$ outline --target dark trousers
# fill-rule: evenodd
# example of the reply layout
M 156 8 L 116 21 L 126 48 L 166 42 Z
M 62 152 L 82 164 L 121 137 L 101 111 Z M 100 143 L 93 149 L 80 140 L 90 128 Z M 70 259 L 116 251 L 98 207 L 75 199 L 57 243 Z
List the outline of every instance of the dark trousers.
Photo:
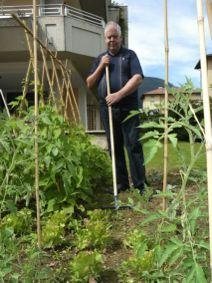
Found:
M 135 188 L 142 188 L 145 181 L 145 172 L 143 152 L 141 143 L 139 141 L 139 131 L 138 127 L 140 122 L 139 121 L 139 116 L 137 115 L 125 121 L 124 120 L 129 114 L 131 110 L 117 108 L 113 108 L 113 117 L 114 139 L 115 155 L 116 161 L 117 181 L 122 187 L 127 188 L 129 187 L 129 182 L 124 151 L 124 146 L 126 148 L 129 160 L 130 170 L 132 181 Z M 110 135 L 109 128 L 108 107 L 100 105 L 100 113 L 104 128 L 105 129 L 109 147 L 110 151 Z

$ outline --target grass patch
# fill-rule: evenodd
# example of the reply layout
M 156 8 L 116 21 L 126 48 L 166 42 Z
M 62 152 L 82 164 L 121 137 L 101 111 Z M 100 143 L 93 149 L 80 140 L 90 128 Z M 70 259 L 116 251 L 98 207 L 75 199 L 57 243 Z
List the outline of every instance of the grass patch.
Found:
M 178 154 L 177 149 L 172 146 L 172 144 L 168 144 L 168 165 L 169 171 L 175 170 L 179 168 L 182 164 L 182 159 L 184 159 L 187 165 L 188 163 L 189 165 L 190 151 L 190 144 L 186 142 L 180 142 L 179 141 L 178 146 L 180 150 L 181 156 Z M 155 157 L 146 165 L 147 169 L 148 170 L 152 170 L 161 171 L 163 168 L 163 148 L 160 148 Z M 206 167 L 205 148 L 204 148 L 197 163 L 195 164 L 194 169 L 206 169 Z M 145 144 L 144 146 L 144 156 L 148 155 L 149 148 L 145 147 Z M 200 146 L 200 143 L 195 143 L 195 151 L 197 151 Z

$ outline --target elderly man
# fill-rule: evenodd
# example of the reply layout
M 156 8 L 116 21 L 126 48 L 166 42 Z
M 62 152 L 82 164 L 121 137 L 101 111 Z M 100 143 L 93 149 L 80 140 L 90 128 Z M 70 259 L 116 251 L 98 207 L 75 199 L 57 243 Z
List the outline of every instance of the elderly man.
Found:
M 109 121 L 108 116 L 108 106 L 112 106 L 113 118 L 115 151 L 117 178 L 117 185 L 118 191 L 129 189 L 129 181 L 125 158 L 124 147 L 125 146 L 128 154 L 131 176 L 134 187 L 138 189 L 143 193 L 145 180 L 145 169 L 143 163 L 144 162 L 142 147 L 139 141 L 139 118 L 137 115 L 125 121 L 131 110 L 138 110 L 138 95 L 137 90 L 143 78 L 143 73 L 137 57 L 134 51 L 122 47 L 121 27 L 115 22 L 109 22 L 105 28 L 105 42 L 107 47 L 107 51 L 99 55 L 92 68 L 90 74 L 87 79 L 87 85 L 90 89 L 97 84 L 98 86 L 98 91 L 100 107 L 100 113 L 104 128 L 106 132 L 108 143 L 110 145 Z M 108 64 L 109 68 L 111 94 L 107 96 L 105 68 Z

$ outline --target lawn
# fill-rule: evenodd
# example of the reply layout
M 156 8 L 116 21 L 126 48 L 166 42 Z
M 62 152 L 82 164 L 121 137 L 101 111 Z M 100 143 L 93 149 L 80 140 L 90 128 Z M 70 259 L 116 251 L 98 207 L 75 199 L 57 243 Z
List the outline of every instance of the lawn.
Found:
M 168 144 L 168 157 L 169 155 L 168 161 L 168 165 L 169 171 L 172 171 L 178 169 L 182 164 L 182 158 L 185 158 L 187 164 L 189 163 L 190 155 L 190 147 L 189 143 L 185 142 L 179 142 L 178 145 L 179 150 L 181 155 L 181 158 L 180 156 L 177 149 L 172 146 L 172 144 Z M 160 148 L 155 157 L 146 165 L 147 169 L 151 171 L 152 170 L 161 171 L 163 167 L 163 148 L 164 147 Z M 199 169 L 206 169 L 205 149 L 204 149 L 201 154 L 199 159 L 196 164 L 194 168 Z M 145 144 L 144 147 L 144 155 L 147 156 L 149 151 L 149 148 L 145 147 Z M 197 151 L 200 146 L 200 143 L 195 143 L 195 151 Z

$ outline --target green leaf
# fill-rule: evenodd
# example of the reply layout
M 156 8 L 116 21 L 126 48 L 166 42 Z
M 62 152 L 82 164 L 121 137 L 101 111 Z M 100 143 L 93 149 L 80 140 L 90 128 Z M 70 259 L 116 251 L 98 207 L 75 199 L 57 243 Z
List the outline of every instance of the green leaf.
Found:
M 162 215 L 158 214 L 153 214 L 151 215 L 141 222 L 141 225 L 143 225 L 158 219 L 162 218 Z
M 56 199 L 54 198 L 52 199 L 51 199 L 48 201 L 47 212 L 51 212 L 54 211 L 55 203 L 56 203 Z
M 58 148 L 53 148 L 52 151 L 53 155 L 56 156 L 57 156 L 59 152 Z
M 175 250 L 172 255 L 170 259 L 169 260 L 169 265 L 171 265 L 175 264 L 178 259 L 179 261 L 179 259 L 183 254 L 184 251 L 183 248 L 178 248 L 180 249 Z
M 133 110 L 129 112 L 131 113 L 126 117 L 128 118 L 124 119 L 124 121 L 122 122 L 124 122 L 130 119 L 130 118 L 135 116 L 136 115 L 140 114 L 141 112 L 137 110 Z
M 42 122 L 48 125 L 51 125 L 52 123 L 50 119 L 46 116 L 43 116 L 42 118 Z
M 167 233 L 173 232 L 177 230 L 177 228 L 175 224 L 168 224 L 170 225 L 166 225 L 161 228 L 161 231 Z
M 181 247 L 185 244 L 177 238 L 176 237 L 172 237 L 170 240 L 170 241 L 180 247 Z
M 58 129 L 54 129 L 54 135 L 56 139 L 60 137 L 59 136 L 61 135 L 61 130 L 59 127 Z
M 204 248 L 208 250 L 210 249 L 209 245 L 210 244 L 203 241 L 202 240 L 199 244 L 198 242 L 198 246 Z
M 178 245 L 172 244 L 170 244 L 170 246 L 169 244 L 162 255 L 161 259 L 159 261 L 159 266 L 161 267 L 169 258 L 174 251 L 178 249 Z
M 155 131 L 150 131 L 144 134 L 140 139 L 141 140 L 147 139 L 148 138 L 152 138 L 157 139 L 159 137 L 160 133 L 158 131 L 154 130 Z
M 203 283 L 207 283 L 207 280 L 206 280 L 204 272 L 201 266 L 196 263 L 195 266 L 195 272 L 196 278 L 196 282 Z
M 77 183 L 77 188 L 79 188 L 82 182 L 83 178 L 83 168 L 81 166 L 78 168 Z
M 151 161 L 158 151 L 158 149 L 162 147 L 161 143 L 157 140 L 152 139 L 145 143 L 145 146 L 151 148 L 147 155 L 145 159 L 145 163 L 144 163 L 145 165 L 149 163 Z
M 194 281 L 195 272 L 195 268 L 192 268 L 192 269 L 189 274 L 185 275 L 187 277 L 183 279 L 182 283 L 193 283 Z M 200 283 L 199 281 L 198 283 Z
M 178 135 L 174 134 L 170 134 L 169 133 L 168 138 L 172 144 L 175 149 L 177 145 L 177 143 L 178 141 L 176 137 Z
M 159 124 L 155 122 L 151 121 L 153 122 L 149 122 L 143 123 L 138 127 L 141 128 L 159 128 L 163 129 L 164 127 L 164 125 L 163 124 Z

